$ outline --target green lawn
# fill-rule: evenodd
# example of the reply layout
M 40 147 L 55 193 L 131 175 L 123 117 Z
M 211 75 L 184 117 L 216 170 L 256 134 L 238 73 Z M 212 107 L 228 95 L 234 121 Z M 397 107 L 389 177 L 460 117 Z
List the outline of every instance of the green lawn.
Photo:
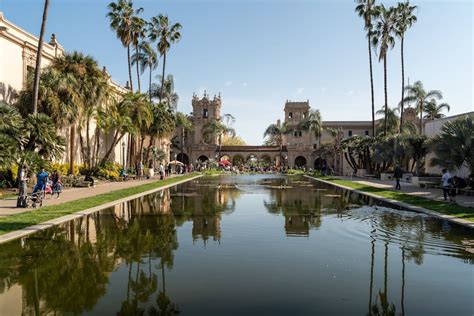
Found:
M 9 216 L 0 218 L 0 235 L 53 219 L 100 205 L 157 188 L 191 178 L 197 175 L 196 173 L 188 175 L 171 178 L 161 181 L 157 181 L 134 187 L 119 190 L 73 201 L 63 203 L 55 205 L 47 206 L 19 214 Z
M 377 195 L 381 197 L 392 199 L 412 205 L 424 208 L 441 213 L 454 216 L 466 220 L 474 222 L 474 208 L 461 206 L 454 204 L 429 199 L 415 196 L 395 191 L 379 188 L 369 186 L 347 180 L 343 180 L 332 177 L 321 177 L 319 178 L 330 182 Z
M 8 199 L 13 198 L 17 196 L 18 195 L 14 194 L 6 193 L 8 194 L 4 194 L 0 196 L 0 200 L 4 199 Z

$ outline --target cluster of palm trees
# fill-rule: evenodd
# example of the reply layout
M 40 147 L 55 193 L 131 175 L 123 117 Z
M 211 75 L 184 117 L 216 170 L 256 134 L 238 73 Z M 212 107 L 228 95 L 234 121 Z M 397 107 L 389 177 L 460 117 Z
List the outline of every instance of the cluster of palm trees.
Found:
M 112 2 L 108 5 L 108 12 L 107 16 L 110 20 L 110 26 L 116 33 L 117 37 L 127 50 L 127 62 L 129 78 L 129 86 L 131 91 L 134 91 L 134 82 L 132 76 L 132 65 L 136 65 L 136 79 L 138 91 L 141 92 L 141 80 L 140 75 L 149 69 L 149 84 L 148 91 L 150 102 L 153 96 L 158 97 L 160 104 L 164 98 L 167 103 L 168 107 L 172 107 L 172 96 L 166 96 L 166 85 L 173 87 L 172 80 L 166 80 L 165 71 L 167 54 L 172 44 L 178 42 L 181 37 L 180 29 L 182 28 L 180 23 L 171 23 L 166 15 L 160 14 L 151 18 L 149 22 L 145 20 L 139 15 L 143 12 L 143 8 L 139 8 L 135 9 L 132 1 L 128 0 L 119 0 Z M 161 85 L 152 92 L 152 71 L 157 68 L 159 59 L 157 51 L 162 58 L 162 66 Z M 156 42 L 156 51 L 152 47 Z M 134 52 L 132 56 L 131 52 L 132 48 Z

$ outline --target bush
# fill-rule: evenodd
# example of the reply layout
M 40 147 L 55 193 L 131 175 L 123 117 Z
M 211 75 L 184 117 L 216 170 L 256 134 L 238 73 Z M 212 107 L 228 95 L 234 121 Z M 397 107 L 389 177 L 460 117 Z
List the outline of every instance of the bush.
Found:
M 67 163 L 61 163 L 53 162 L 47 167 L 48 171 L 52 172 L 56 171 L 62 175 L 68 175 L 69 171 L 69 164 Z M 78 165 L 74 165 L 74 166 L 73 174 L 78 176 L 80 168 Z
M 118 180 L 120 175 L 120 171 L 123 167 L 121 165 L 117 163 L 107 162 L 105 165 L 98 167 L 95 173 L 96 176 L 100 178 L 111 180 Z
M 302 175 L 306 173 L 302 170 L 294 169 L 290 169 L 286 171 L 286 174 L 289 175 Z

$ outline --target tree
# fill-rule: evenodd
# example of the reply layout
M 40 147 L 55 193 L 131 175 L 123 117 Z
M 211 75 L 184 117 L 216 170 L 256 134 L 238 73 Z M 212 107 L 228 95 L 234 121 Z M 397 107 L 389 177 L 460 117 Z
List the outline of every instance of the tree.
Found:
M 233 138 L 236 134 L 235 130 L 230 126 L 223 123 L 222 121 L 228 119 L 226 120 L 231 120 L 234 118 L 230 114 L 226 114 L 224 117 L 218 120 L 216 119 L 212 119 L 203 126 L 203 136 L 205 139 L 209 139 L 213 137 L 217 139 L 218 148 L 218 156 L 220 160 L 221 152 L 222 140 L 225 135 L 229 135 Z
M 372 40 L 372 44 L 378 49 L 379 63 L 382 59 L 384 63 L 384 90 L 385 102 L 384 104 L 386 111 L 389 109 L 388 104 L 387 74 L 387 58 L 389 49 L 393 48 L 395 44 L 395 38 L 396 30 L 395 26 L 396 20 L 396 12 L 394 8 L 386 9 L 383 4 L 374 8 L 374 14 L 376 18 L 374 33 Z M 388 113 L 386 112 L 384 122 L 384 133 L 387 133 L 387 118 Z
M 442 113 L 441 113 L 443 109 L 447 109 L 448 113 L 450 111 L 450 107 L 448 103 L 444 103 L 438 104 L 437 103 L 436 99 L 432 99 L 425 104 L 424 110 L 425 114 L 424 119 L 431 120 L 439 119 L 444 117 L 446 116 Z
M 159 98 L 160 104 L 161 102 L 163 93 L 165 76 L 166 58 L 167 52 L 170 48 L 171 44 L 179 41 L 181 37 L 180 30 L 182 28 L 181 24 L 177 23 L 170 25 L 169 21 L 168 16 L 160 14 L 158 16 L 152 17 L 149 26 L 149 39 L 153 42 L 158 41 L 157 47 L 160 54 L 163 58 L 163 64 L 161 81 L 161 90 Z
M 371 91 L 372 119 L 372 135 L 375 135 L 375 108 L 374 93 L 373 78 L 372 55 L 372 49 L 371 44 L 372 38 L 374 34 L 372 21 L 376 12 L 375 13 L 374 8 L 375 0 L 357 0 L 358 4 L 355 10 L 359 16 L 364 19 L 364 28 L 367 32 L 366 34 L 368 42 L 369 64 L 370 79 Z
M 148 161 L 149 155 L 151 153 L 153 153 L 153 157 L 157 158 L 159 153 L 157 148 L 155 142 L 157 138 L 166 137 L 172 135 L 176 127 L 175 116 L 169 111 L 165 105 L 160 103 L 161 104 L 153 104 L 153 119 L 151 124 L 148 130 L 148 134 L 150 137 L 150 142 L 147 151 L 145 160 Z M 162 158 L 157 160 L 163 160 Z
M 273 145 L 274 144 L 278 146 L 279 146 L 279 150 L 280 168 L 283 160 L 282 154 L 283 140 L 284 135 L 285 135 L 291 132 L 292 130 L 286 123 L 286 122 L 282 124 L 280 120 L 278 120 L 276 124 L 272 124 L 268 126 L 264 132 L 263 137 L 268 139 L 269 141 L 270 139 L 269 144 Z
M 38 45 L 36 57 L 36 62 L 34 75 L 33 96 L 32 104 L 33 110 L 33 114 L 37 114 L 37 106 L 39 90 L 39 86 L 41 69 L 41 62 L 43 45 L 43 41 L 46 25 L 48 13 L 49 5 L 49 0 L 45 0 L 44 5 L 42 20 L 39 39 L 38 41 Z
M 319 110 L 311 109 L 310 110 L 306 119 L 305 119 L 300 123 L 299 128 L 306 131 L 312 132 L 315 137 L 318 141 L 318 147 L 322 146 L 321 145 L 321 138 L 323 129 L 322 122 L 321 114 Z
M 158 58 L 157 54 L 148 41 L 142 40 L 138 47 L 138 51 L 132 57 L 132 64 L 138 62 L 140 65 L 142 75 L 147 67 L 149 70 L 149 87 L 148 89 L 150 102 L 152 99 L 152 71 L 156 69 L 158 65 Z
M 146 94 L 138 93 L 128 93 L 124 98 L 130 105 L 129 109 L 130 109 L 129 115 L 132 121 L 136 128 L 136 133 L 140 138 L 140 145 L 138 149 L 138 154 L 135 158 L 142 162 L 143 156 L 143 144 L 149 128 L 153 121 L 153 111 L 152 104 L 150 103 Z
M 378 115 L 384 115 L 386 120 L 384 123 L 384 126 L 380 126 L 378 127 L 382 130 L 381 131 L 384 136 L 392 134 L 397 133 L 398 130 L 399 118 L 397 114 L 398 109 L 396 108 L 390 108 L 386 109 L 385 106 L 381 106 L 383 107 L 375 113 Z M 378 134 L 381 132 L 377 133 Z
M 127 48 L 127 57 L 130 86 L 131 91 L 133 91 L 133 83 L 131 69 L 130 46 L 133 42 L 132 25 L 132 19 L 135 14 L 133 7 L 133 2 L 128 0 L 117 0 L 117 2 L 111 2 L 108 6 L 108 11 L 107 16 L 110 20 L 110 25 L 111 29 L 115 31 L 117 37 L 121 42 L 123 46 Z
M 417 21 L 417 17 L 413 13 L 418 6 L 410 6 L 409 0 L 402 3 L 398 3 L 396 10 L 397 17 L 396 20 L 396 35 L 400 38 L 401 42 L 401 59 L 402 81 L 402 95 L 401 97 L 400 133 L 402 132 L 403 124 L 404 102 L 405 83 L 404 80 L 404 40 L 405 34 L 410 27 Z
M 414 103 L 417 110 L 420 115 L 420 120 L 419 133 L 423 135 L 423 116 L 424 108 L 428 103 L 432 102 L 433 99 L 438 100 L 442 99 L 442 92 L 438 90 L 434 90 L 426 91 L 421 81 L 416 81 L 413 85 L 409 85 L 404 88 L 408 93 L 407 97 L 405 97 L 404 102 L 409 103 Z
M 176 127 L 180 130 L 181 138 L 180 143 L 180 147 L 181 157 L 183 157 L 184 151 L 184 147 L 186 136 L 192 129 L 192 124 L 188 117 L 183 113 L 179 112 L 177 112 L 175 116 L 175 123 Z
M 146 24 L 145 20 L 138 16 L 143 10 L 143 8 L 138 8 L 135 12 L 131 19 L 131 25 L 132 43 L 135 49 L 135 58 L 134 62 L 136 66 L 136 70 L 138 87 L 138 91 L 141 92 L 141 85 L 140 76 L 139 63 L 140 65 L 139 56 L 139 45 L 141 41 L 145 36 L 145 30 Z
M 178 94 L 174 90 L 174 80 L 173 75 L 169 74 L 164 82 L 164 86 L 162 89 L 161 85 L 153 84 L 152 87 L 152 97 L 157 98 L 164 101 L 170 111 L 174 112 L 176 110 L 179 98 Z M 159 76 L 160 81 L 163 83 L 161 76 Z
M 471 174 L 474 173 L 474 136 L 473 115 L 465 115 L 465 116 L 456 120 L 447 122 L 441 129 L 441 133 L 434 137 L 431 141 L 431 146 L 435 156 L 431 161 L 432 166 L 439 166 L 447 169 L 451 171 L 457 170 L 466 165 L 469 169 Z
M 226 136 L 224 136 L 222 141 L 222 145 L 227 146 L 242 146 L 246 145 L 246 143 L 241 137 L 237 136 L 232 137 Z

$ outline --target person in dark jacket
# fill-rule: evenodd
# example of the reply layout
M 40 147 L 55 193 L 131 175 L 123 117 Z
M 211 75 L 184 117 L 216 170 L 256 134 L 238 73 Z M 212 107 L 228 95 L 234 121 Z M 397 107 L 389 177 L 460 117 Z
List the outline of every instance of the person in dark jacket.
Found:
M 394 171 L 394 178 L 396 181 L 396 187 L 395 185 L 396 190 L 401 190 L 401 188 L 400 181 L 403 176 L 403 172 L 400 166 L 400 165 L 397 164 Z

